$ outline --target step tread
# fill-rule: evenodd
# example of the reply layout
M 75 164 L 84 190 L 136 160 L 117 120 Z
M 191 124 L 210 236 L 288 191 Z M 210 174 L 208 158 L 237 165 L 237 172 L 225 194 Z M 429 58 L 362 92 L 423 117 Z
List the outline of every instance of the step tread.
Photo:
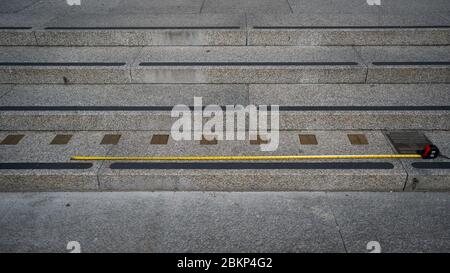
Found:
M 182 166 L 174 164 L 143 162 L 136 164 L 121 164 L 125 169 L 116 169 L 117 165 L 113 162 L 92 162 L 93 166 L 87 169 L 74 169 L 72 165 L 65 169 L 52 169 L 61 167 L 59 163 L 70 163 L 70 156 L 77 155 L 139 156 L 184 155 L 268 155 L 260 151 L 259 145 L 251 145 L 248 140 L 236 141 L 220 141 L 215 145 L 201 145 L 199 141 L 174 141 L 171 137 L 166 145 L 151 145 L 150 140 L 156 134 L 170 134 L 166 131 L 154 132 L 132 131 L 102 132 L 69 132 L 1 131 L 0 139 L 12 134 L 24 134 L 24 138 L 17 145 L 0 145 L 0 186 L 3 191 L 32 190 L 75 190 L 79 189 L 98 190 L 252 190 L 262 191 L 269 190 L 349 190 L 402 191 L 407 181 L 407 190 L 448 190 L 450 169 L 420 169 L 412 167 L 412 162 L 450 162 L 445 159 L 426 161 L 422 159 L 401 160 L 389 159 L 342 160 L 331 161 L 339 164 L 330 166 L 330 161 L 318 160 L 294 161 L 300 163 L 291 169 L 273 164 L 269 166 L 260 166 L 269 162 L 248 162 L 233 167 L 216 161 L 211 164 L 188 162 Z M 309 155 L 340 154 L 389 154 L 396 153 L 382 131 L 281 131 L 279 149 L 269 155 L 290 155 L 294 154 Z M 450 135 L 448 131 L 424 132 L 430 140 L 441 148 L 443 153 L 449 153 L 448 142 Z M 71 140 L 66 145 L 49 145 L 57 134 L 73 134 Z M 352 145 L 348 134 L 363 134 L 369 142 L 365 145 Z M 302 145 L 299 141 L 299 134 L 315 135 L 318 145 Z M 114 145 L 101 145 L 102 139 L 106 134 L 120 134 L 119 142 Z M 44 169 L 28 169 L 31 163 L 51 163 L 55 165 L 39 166 Z M 410 187 L 414 178 L 419 179 L 414 189 Z M 15 166 L 4 165 L 5 163 L 25 163 Z M 83 176 L 82 184 L 76 180 Z M 49 184 L 50 177 L 56 180 Z M 14 167 L 22 169 L 7 169 Z

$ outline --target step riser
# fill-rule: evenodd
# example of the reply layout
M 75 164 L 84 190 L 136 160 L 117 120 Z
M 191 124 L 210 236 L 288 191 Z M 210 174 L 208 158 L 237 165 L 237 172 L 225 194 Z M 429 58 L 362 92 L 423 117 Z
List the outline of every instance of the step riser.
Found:
M 262 30 L 252 29 L 247 32 L 240 30 L 161 30 L 153 31 L 131 30 L 91 30 L 87 31 L 79 30 L 38 30 L 34 31 L 26 30 L 0 30 L 0 46 L 165 46 L 236 46 L 243 45 L 258 46 L 375 46 L 397 46 L 408 45 L 427 46 L 450 45 L 450 29 L 412 29 L 386 30 L 333 30 L 284 30 L 280 29 L 272 30 Z
M 127 83 L 131 83 L 130 71 L 126 68 L 81 68 L 83 67 L 75 68 L 49 68 L 37 67 L 35 68 L 23 68 L 19 69 L 15 68 L 0 68 L 0 83 L 11 84 L 56 84 L 79 83 L 109 83 L 114 84 Z
M 248 45 L 258 45 L 275 46 L 279 45 L 290 46 L 372 46 L 421 45 L 450 45 L 450 29 L 427 29 L 383 30 L 329 30 L 325 29 L 321 30 L 285 30 L 281 29 L 271 30 L 258 30 L 252 29 L 248 35 Z
M 0 83 L 5 84 L 62 84 L 69 83 L 84 84 L 109 83 L 114 84 L 131 83 L 166 84 L 175 83 L 202 84 L 245 83 L 249 84 L 266 83 L 289 83 L 293 84 L 310 83 L 450 83 L 450 67 L 421 67 L 399 68 L 380 67 L 367 69 L 363 67 L 340 67 L 290 68 L 260 68 L 256 69 L 250 68 L 199 68 L 195 69 L 185 68 L 176 69 L 136 68 L 131 69 L 127 68 L 88 68 L 84 67 L 72 68 L 24 68 L 10 67 L 8 68 L 0 68 Z
M 44 46 L 161 46 L 165 45 L 170 46 L 208 46 L 232 46 L 245 45 L 246 41 L 245 32 L 241 31 L 229 31 L 225 30 L 219 31 L 209 31 L 205 30 L 201 31 L 196 30 L 190 31 L 183 30 L 159 31 L 113 31 L 100 30 L 96 31 L 38 31 L 35 33 L 37 41 L 37 45 Z
M 402 191 L 406 177 L 402 175 L 353 175 L 349 174 L 339 176 L 314 174 L 306 175 L 239 175 L 229 175 L 225 173 L 214 175 L 186 175 L 180 172 L 179 174 L 151 175 L 122 175 L 110 176 L 90 177 L 84 174 L 60 175 L 39 175 L 35 174 L 23 175 L 0 175 L 0 191 L 5 192 L 76 191 L 384 191 Z M 97 185 L 100 180 L 100 186 Z
M 409 111 L 404 112 L 398 111 L 344 111 L 314 112 L 305 111 L 303 112 L 280 112 L 280 130 L 286 130 L 313 129 L 317 130 L 324 129 L 328 130 L 353 129 L 369 130 L 374 129 L 411 130 L 419 128 L 423 130 L 450 130 L 450 111 Z M 4 130 L 34 130 L 38 131 L 49 130 L 61 130 L 65 131 L 76 130 L 107 130 L 111 131 L 120 130 L 170 130 L 172 125 L 177 119 L 170 117 L 170 112 L 159 112 L 155 113 L 141 112 L 84 112 L 77 112 L 53 113 L 51 112 L 5 112 L 0 115 L 0 127 Z

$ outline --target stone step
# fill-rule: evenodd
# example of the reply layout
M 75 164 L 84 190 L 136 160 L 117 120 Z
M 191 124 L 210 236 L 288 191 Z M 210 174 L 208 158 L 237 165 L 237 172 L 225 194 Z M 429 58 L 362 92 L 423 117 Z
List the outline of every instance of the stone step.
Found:
M 151 144 L 155 135 L 170 135 L 169 132 L 118 131 L 114 132 L 51 132 L 3 131 L 0 134 L 2 140 L 0 158 L 0 191 L 116 191 L 124 190 L 213 191 L 403 191 L 406 184 L 408 190 L 449 190 L 450 161 L 442 159 L 430 160 L 421 159 L 404 161 L 393 159 L 361 160 L 336 160 L 332 161 L 316 160 L 281 162 L 268 161 L 234 162 L 179 162 L 138 162 L 134 161 L 118 162 L 107 161 L 103 162 L 71 161 L 70 157 L 76 155 L 140 156 L 173 155 L 290 155 L 295 154 L 308 155 L 345 154 L 390 154 L 395 152 L 382 131 L 280 131 L 280 142 L 278 150 L 269 153 L 260 151 L 259 145 L 252 145 L 248 140 L 236 141 L 219 141 L 213 145 L 202 144 L 198 141 L 175 141 L 169 136 L 167 143 Z M 425 132 L 428 137 L 438 145 L 445 144 L 449 136 L 448 131 Z M 368 144 L 351 144 L 349 134 L 363 135 Z M 313 135 L 317 143 L 299 141 L 300 135 Z M 417 167 L 417 163 L 424 164 L 441 164 L 441 169 Z M 11 136 L 24 135 L 15 143 L 4 144 L 8 137 L 11 143 Z M 120 136 L 110 137 L 105 145 L 105 137 L 108 133 Z M 443 146 L 443 153 L 449 153 L 448 149 Z M 414 188 L 408 186 L 415 182 Z
M 303 84 L 281 85 L 276 84 L 224 85 L 183 85 L 133 84 L 124 85 L 0 85 L 0 127 L 5 130 L 169 130 L 177 118 L 171 117 L 171 109 L 178 104 L 194 106 L 194 97 L 201 97 L 203 106 L 214 104 L 224 107 L 228 105 L 280 105 L 280 128 L 286 130 L 310 129 L 314 130 L 365 129 L 409 129 L 448 130 L 450 126 L 450 84 L 348 84 L 344 85 L 328 84 Z
M 166 45 L 173 46 L 194 46 L 219 45 L 223 46 L 252 45 L 326 46 L 343 45 L 353 46 L 388 45 L 450 45 L 450 22 L 443 14 L 431 15 L 375 13 L 343 14 L 308 13 L 279 15 L 258 13 L 245 15 L 241 13 L 229 14 L 166 14 L 162 15 L 126 13 L 74 13 L 52 13 L 45 16 L 39 13 L 4 14 L 0 19 L 0 45 L 5 46 L 21 45 L 30 46 L 158 46 Z
M 303 45 L 316 45 L 320 46 L 341 45 L 367 46 L 384 45 L 450 45 L 450 22 L 442 15 L 429 16 L 415 14 L 363 13 L 350 14 L 346 13 L 338 14 L 306 13 L 280 16 L 272 15 L 262 16 L 258 14 L 248 16 L 248 45 L 286 45 L 290 46 Z
M 317 83 L 450 83 L 450 46 L 424 47 L 317 47 L 264 47 L 260 46 L 244 47 L 173 47 L 145 47 L 141 48 L 121 47 L 4 47 L 0 53 L 0 84 L 48 83 L 165 83 Z

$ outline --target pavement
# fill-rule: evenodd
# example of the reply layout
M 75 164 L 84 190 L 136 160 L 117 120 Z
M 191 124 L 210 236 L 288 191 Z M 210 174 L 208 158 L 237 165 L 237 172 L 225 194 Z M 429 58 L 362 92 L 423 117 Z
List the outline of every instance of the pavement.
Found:
M 449 252 L 450 193 L 350 193 L 298 192 L 294 193 L 278 192 L 259 193 L 189 192 L 132 192 L 86 193 L 0 193 L 0 252 L 69 252 L 66 248 L 68 242 L 75 241 L 80 244 L 82 252 L 295 252 L 349 252 L 368 253 L 367 244 L 372 241 L 379 242 L 382 252 Z

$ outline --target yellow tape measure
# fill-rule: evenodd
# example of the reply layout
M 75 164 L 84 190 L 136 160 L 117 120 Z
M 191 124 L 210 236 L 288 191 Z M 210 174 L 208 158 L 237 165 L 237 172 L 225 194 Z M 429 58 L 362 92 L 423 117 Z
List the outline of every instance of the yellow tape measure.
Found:
M 293 160 L 306 160 L 323 159 L 327 160 L 334 159 L 395 159 L 418 158 L 422 158 L 421 154 L 380 154 L 378 155 L 287 155 L 265 156 L 75 156 L 71 157 L 71 160 L 84 161 L 248 161 Z

